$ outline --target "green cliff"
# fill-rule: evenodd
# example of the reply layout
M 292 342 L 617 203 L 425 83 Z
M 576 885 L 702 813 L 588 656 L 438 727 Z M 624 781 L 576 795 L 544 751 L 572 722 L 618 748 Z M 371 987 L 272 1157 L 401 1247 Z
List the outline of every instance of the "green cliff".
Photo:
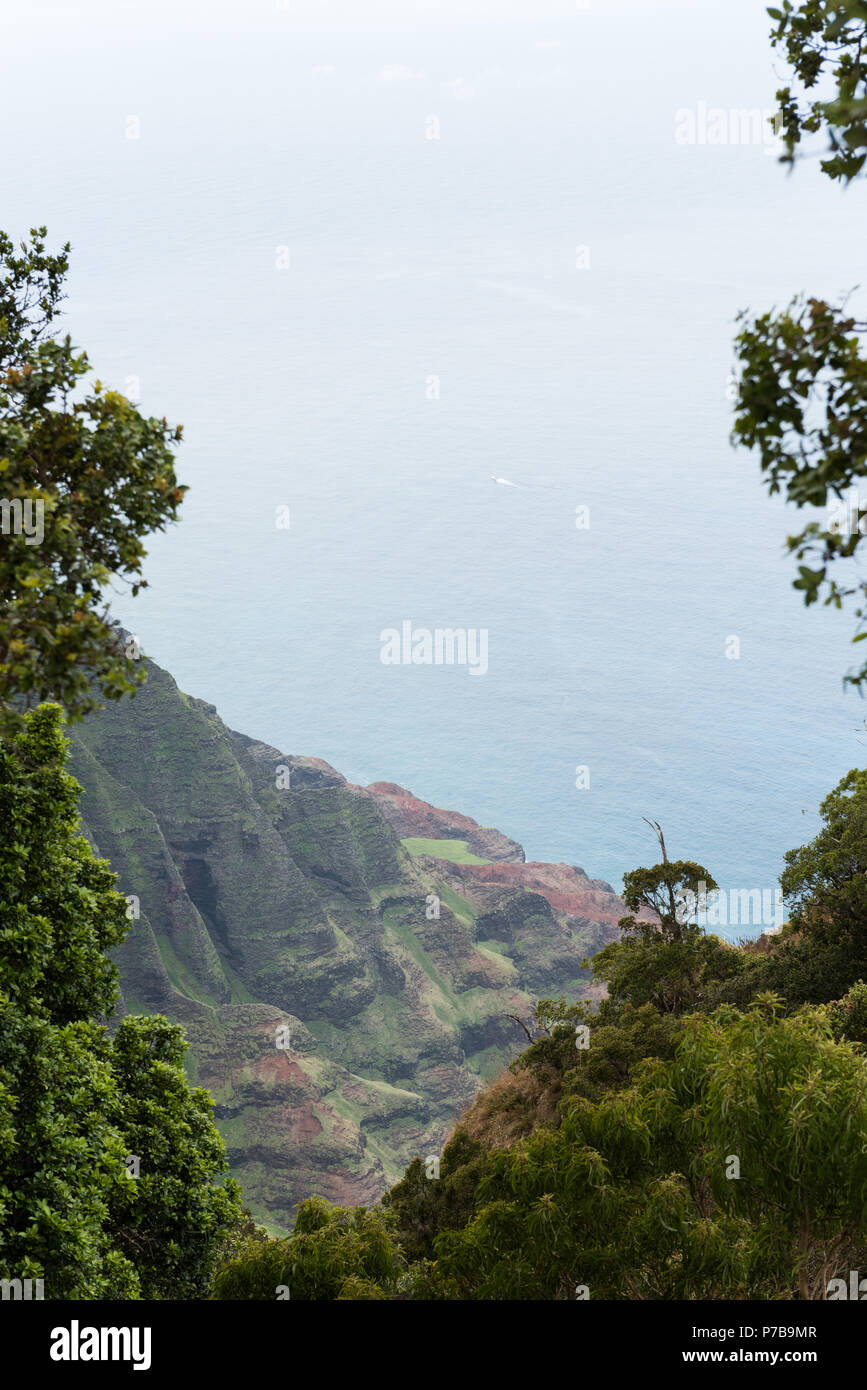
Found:
M 287 1228 L 300 1201 L 315 1192 L 347 1205 L 375 1200 L 416 1155 L 439 1151 L 457 1116 L 518 1052 L 524 1036 L 508 1014 L 528 1015 L 536 994 L 584 987 L 581 959 L 611 937 L 620 905 L 609 888 L 566 866 L 450 862 L 407 852 L 373 792 L 352 786 L 321 760 L 284 754 L 226 728 L 211 705 L 183 694 L 165 671 L 147 661 L 148 681 L 135 698 L 110 705 L 74 730 L 72 769 L 83 787 L 82 813 L 88 838 L 113 866 L 130 904 L 131 931 L 117 952 L 124 1012 L 160 1012 L 184 1024 L 190 1043 L 188 1070 L 213 1093 L 232 1168 L 257 1219 L 275 1230 Z M 525 871 L 562 870 L 554 892 L 532 891 L 520 878 Z M 580 912 L 563 896 L 563 875 L 572 877 L 591 905 Z M 421 847 L 436 848 L 429 832 Z

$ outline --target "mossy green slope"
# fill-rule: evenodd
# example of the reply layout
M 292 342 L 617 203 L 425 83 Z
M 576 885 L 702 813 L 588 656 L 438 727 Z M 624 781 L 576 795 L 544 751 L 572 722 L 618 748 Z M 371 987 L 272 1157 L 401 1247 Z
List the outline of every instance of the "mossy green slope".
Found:
M 287 1227 L 299 1202 L 315 1191 L 347 1204 L 374 1200 L 417 1153 L 437 1152 L 456 1116 L 520 1048 L 521 1033 L 505 1015 L 528 1012 L 539 973 L 531 945 L 547 960 L 546 935 L 563 942 L 563 927 L 544 898 L 500 886 L 476 885 L 472 902 L 449 883 L 436 859 L 408 855 L 373 798 L 315 758 L 290 756 L 227 729 L 211 704 L 182 694 L 169 674 L 148 661 L 148 681 L 134 699 L 111 704 L 74 730 L 72 770 L 84 787 L 82 811 L 88 836 L 119 873 L 121 890 L 133 899 L 130 935 L 117 954 L 126 1011 L 163 1013 L 184 1023 L 190 1040 L 189 1070 L 213 1092 L 232 1167 L 256 1215 L 274 1230 Z M 583 942 L 570 940 L 568 959 L 557 961 L 564 982 L 579 977 Z M 283 1025 L 289 1027 L 289 1047 L 276 1042 Z

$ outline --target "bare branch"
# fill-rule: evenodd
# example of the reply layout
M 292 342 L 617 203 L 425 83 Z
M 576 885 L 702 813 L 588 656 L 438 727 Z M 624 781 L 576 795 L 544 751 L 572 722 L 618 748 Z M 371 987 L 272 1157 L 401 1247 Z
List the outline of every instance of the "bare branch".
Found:
M 652 821 L 645 817 L 641 818 L 654 830 L 660 845 L 663 863 L 668 863 L 667 854 L 662 829 L 658 822 Z

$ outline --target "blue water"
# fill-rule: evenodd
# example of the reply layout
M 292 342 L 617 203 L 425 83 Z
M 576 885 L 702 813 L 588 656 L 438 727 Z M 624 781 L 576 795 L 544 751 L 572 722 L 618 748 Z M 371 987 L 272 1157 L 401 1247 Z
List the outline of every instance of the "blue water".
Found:
M 729 449 L 727 385 L 736 310 L 784 304 L 799 289 L 835 297 L 863 274 L 863 189 L 840 192 L 807 167 L 790 179 L 761 146 L 678 146 L 673 138 L 678 107 L 772 107 L 776 86 L 761 4 L 696 2 L 535 23 L 303 34 L 270 8 L 257 33 L 187 32 L 140 17 L 138 38 L 112 29 L 10 33 L 4 50 L 2 225 L 19 236 L 34 221 L 74 243 L 67 325 L 106 382 L 123 391 L 138 376 L 143 408 L 186 426 L 178 473 L 190 486 L 180 526 L 150 542 L 145 595 L 116 597 L 116 612 L 186 691 L 213 701 L 228 724 L 294 753 L 323 756 L 353 781 L 391 780 L 515 836 L 531 858 L 576 863 L 611 882 L 655 853 L 643 815 L 662 821 L 670 854 L 701 860 L 726 888 L 772 887 L 786 850 L 816 833 L 818 800 L 864 755 L 863 706 L 840 682 L 856 655 L 851 617 L 802 607 L 782 542 L 804 519 L 764 494 L 755 460 Z M 416 626 L 488 629 L 489 671 L 473 678 L 464 667 L 382 665 L 379 633 L 408 619 Z M 577 506 L 590 506 L 590 529 L 575 529 Z M 429 115 L 440 117 L 440 139 L 424 138 Z M 740 660 L 725 659 L 728 636 L 740 638 Z M 279 505 L 291 508 L 290 530 L 275 527 Z M 576 246 L 589 247 L 590 269 L 576 269 Z M 577 766 L 589 767 L 590 788 L 575 789 Z M 125 138 L 129 115 L 140 118 L 140 139 Z M 289 246 L 289 270 L 276 268 L 277 247 Z

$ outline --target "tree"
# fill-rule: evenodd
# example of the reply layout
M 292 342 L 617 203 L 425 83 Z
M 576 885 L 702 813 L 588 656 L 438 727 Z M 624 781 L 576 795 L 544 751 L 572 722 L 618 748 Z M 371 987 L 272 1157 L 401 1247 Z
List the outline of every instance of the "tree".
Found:
M 143 678 L 136 649 L 123 645 L 103 597 L 110 581 L 128 582 L 134 595 L 142 586 L 143 536 L 174 521 L 185 490 L 176 481 L 172 448 L 181 439 L 181 429 L 142 415 L 132 402 L 97 382 L 85 385 L 90 369 L 86 355 L 74 348 L 68 335 L 60 341 L 47 336 L 60 310 L 69 246 L 54 256 L 45 250 L 46 228 L 33 229 L 17 255 L 9 236 L 0 232 L 0 670 L 0 710 L 8 719 L 15 709 L 53 698 L 63 704 L 72 720 L 97 707 L 99 694 L 114 699 L 133 691 Z
M 709 989 L 710 1004 L 728 1002 L 743 1006 L 762 992 L 771 991 L 783 998 L 788 1009 L 840 1000 L 867 972 L 867 772 L 853 768 L 820 804 L 822 827 L 812 842 L 785 853 L 785 868 L 780 880 L 789 918 L 783 933 L 769 939 L 761 950 L 754 944 L 741 954 L 741 969 Z
M 671 1057 L 682 1027 L 681 1018 L 646 1002 L 637 1007 L 628 1000 L 609 996 L 597 1004 L 584 1001 L 568 1004 L 565 998 L 539 1000 L 534 1015 L 544 1034 L 511 1063 L 509 1070 L 514 1074 L 529 1070 L 548 1080 L 548 1090 L 555 1093 L 558 1101 L 564 1096 L 581 1094 L 591 1099 L 600 1099 L 607 1093 L 626 1088 L 631 1082 L 633 1069 L 647 1057 Z
M 117 992 L 117 969 L 104 953 L 121 942 L 128 928 L 125 899 L 116 891 L 114 875 L 106 863 L 95 858 L 79 827 L 78 802 L 80 787 L 65 770 L 66 751 L 60 707 L 46 705 L 31 713 L 24 724 L 0 742 L 0 914 L 0 988 L 11 1003 L 28 1014 L 59 1024 L 112 1013 Z
M 867 1044 L 867 983 L 859 979 L 843 997 L 828 1006 L 827 1015 L 831 1023 L 835 1038 L 844 1039 L 857 1044 L 863 1049 Z
M 593 976 L 607 985 L 610 999 L 638 1006 L 649 1002 L 662 1012 L 675 1014 L 697 1005 L 704 977 L 736 968 L 734 962 L 726 959 L 726 949 L 715 938 L 706 936 L 696 920 L 703 896 L 718 887 L 708 870 L 694 861 L 669 861 L 659 823 L 649 822 L 656 833 L 663 857 L 661 863 L 625 873 L 623 898 L 631 913 L 619 921 L 622 939 L 609 944 L 592 959 Z M 653 914 L 650 918 L 635 915 L 643 912 Z
M 206 1297 L 222 1244 L 243 1217 L 240 1186 L 233 1181 L 214 1182 L 226 1169 L 225 1146 L 213 1120 L 214 1100 L 205 1088 L 190 1088 L 182 1065 L 187 1044 L 181 1028 L 160 1016 L 123 1018 L 113 1040 L 111 1060 L 119 1091 L 118 1125 L 123 1135 L 127 1159 L 135 1157 L 135 1176 L 126 1183 L 134 1190 L 134 1200 L 111 1207 L 109 1229 L 113 1246 L 126 1256 L 136 1270 L 144 1298 L 185 1299 Z
M 560 1128 L 541 1129 L 511 1149 L 493 1152 L 475 1195 L 475 1215 L 462 1230 L 442 1232 L 435 1241 L 436 1261 L 418 1272 L 418 1294 L 446 1299 L 617 1299 L 824 1298 L 829 1280 L 864 1261 L 867 1208 L 867 1065 L 858 1047 L 834 1040 L 831 1021 L 818 1010 L 780 1019 L 772 998 L 764 998 L 745 1014 L 729 1009 L 688 1018 L 674 1060 L 647 1060 L 638 1067 L 632 1087 L 595 1101 L 579 1098 L 567 1104 Z
M 78 786 L 63 768 L 68 751 L 59 707 L 44 705 L 25 715 L 0 745 L 0 815 L 5 832 L 0 845 L 0 1278 L 44 1278 L 46 1298 L 204 1297 L 216 1258 L 241 1216 L 238 1185 L 218 1182 L 226 1167 L 224 1147 L 210 1116 L 213 1102 L 204 1090 L 190 1090 L 183 1073 L 182 1030 L 161 1018 L 125 1018 L 113 1039 L 103 1019 L 116 1007 L 116 969 L 104 953 L 121 940 L 128 925 L 125 904 L 108 864 L 95 858 L 78 825 Z
M 29 243 L 23 242 L 18 255 L 11 237 L 0 231 L 0 363 L 0 371 L 27 365 L 31 354 L 46 337 L 64 299 L 63 282 L 68 269 L 69 243 L 65 244 L 59 253 L 53 255 L 45 249 L 46 227 L 31 229 Z
M 113 1243 L 110 1231 L 111 1213 L 134 1196 L 123 1165 L 128 1149 L 115 1119 L 120 1105 L 117 1082 L 111 1067 L 109 1042 L 105 1029 L 87 1019 L 58 1025 L 24 1011 L 0 992 L 0 1278 L 42 1278 L 47 1299 L 139 1298 L 142 1286 L 132 1263 Z
M 694 861 L 669 861 L 662 830 L 658 822 L 645 819 L 654 831 L 660 846 L 663 861 L 649 868 L 639 868 L 624 874 L 623 899 L 631 914 L 619 921 L 621 929 L 645 940 L 658 938 L 670 943 L 678 943 L 688 939 L 689 920 L 695 911 L 697 900 L 709 890 L 716 890 L 718 886 L 704 867 Z M 635 918 L 642 911 L 652 914 L 652 920 Z
M 867 771 L 851 770 L 822 802 L 819 810 L 824 826 L 808 845 L 786 852 L 786 867 L 781 878 L 781 887 L 788 906 L 792 927 L 800 931 L 816 946 L 822 948 L 841 947 L 856 973 L 867 969 Z
M 588 1047 L 581 1049 L 573 1048 L 573 1064 L 564 1084 L 566 1096 L 583 1096 L 591 1100 L 599 1100 L 631 1085 L 637 1068 L 648 1057 L 671 1059 L 682 1034 L 682 1018 L 661 1012 L 649 1003 L 636 1007 L 628 1002 L 613 1009 L 604 1000 L 591 1027 Z
M 821 163 L 822 170 L 833 179 L 848 183 L 861 172 L 867 155 L 867 5 L 863 0 L 803 0 L 799 5 L 783 0 L 782 8 L 768 8 L 768 13 L 777 23 L 771 35 L 772 45 L 784 50 L 796 82 L 778 91 L 782 132 L 787 149 L 780 161 L 793 166 L 803 136 L 824 130 L 830 144 L 830 156 Z M 816 90 L 824 91 L 830 82 L 835 92 L 829 101 L 815 96 Z
M 867 324 L 840 304 L 800 295 L 785 310 L 752 317 L 746 310 L 738 316 L 742 326 L 735 345 L 740 375 L 731 440 L 734 445 L 757 450 L 770 495 L 783 491 L 794 505 L 827 508 L 832 512 L 823 522 L 811 521 L 786 542 L 799 564 L 795 586 L 808 606 L 820 600 L 841 609 L 847 599 L 859 594 L 857 642 L 867 637 L 867 587 L 849 562 L 867 531 L 867 512 L 846 493 L 864 474 L 867 463 L 867 364 L 860 343 Z M 863 173 L 867 149 L 867 4 L 862 0 L 784 0 L 782 7 L 767 11 L 776 22 L 771 42 L 783 50 L 792 68 L 794 83 L 777 92 L 786 151 L 781 160 L 793 167 L 804 135 L 825 131 L 831 151 L 820 167 L 830 178 L 848 183 Z M 844 678 L 857 687 L 867 681 L 867 662 Z
M 428 1179 L 422 1159 L 417 1156 L 407 1168 L 403 1178 L 383 1196 L 383 1208 L 394 1213 L 400 1249 L 409 1261 L 416 1262 L 433 1258 L 434 1240 L 442 1231 L 463 1228 L 475 1213 L 475 1189 L 485 1171 L 487 1153 L 483 1145 L 459 1128 L 442 1150 L 439 1178 Z
M 387 1298 L 395 1293 L 404 1265 L 393 1235 L 394 1220 L 389 1213 L 369 1209 L 332 1207 L 323 1197 L 311 1197 L 300 1206 L 293 1235 L 283 1240 L 253 1240 L 216 1273 L 212 1296 L 216 1300 L 267 1300 L 282 1299 L 309 1301 Z
M 738 319 L 744 326 L 735 343 L 741 369 L 732 439 L 735 444 L 757 449 L 770 495 L 786 490 L 787 498 L 797 506 L 828 507 L 825 521 L 809 521 L 798 534 L 788 537 L 787 547 L 800 563 L 793 587 L 802 592 L 807 607 L 822 598 L 825 606 L 842 607 L 848 598 L 867 591 L 855 573 L 842 582 L 828 572 L 835 562 L 852 560 L 867 528 L 867 507 L 853 506 L 848 492 L 864 474 L 867 457 L 867 366 L 858 336 L 867 326 L 841 307 L 814 298 L 794 300 L 782 314 L 767 313 L 752 320 L 743 312 Z M 867 667 L 845 679 L 859 686 L 867 677 Z M 855 608 L 856 617 L 863 622 L 867 608 Z M 853 640 L 863 640 L 867 631 L 860 631 Z M 829 506 L 832 498 L 838 499 L 836 510 Z

